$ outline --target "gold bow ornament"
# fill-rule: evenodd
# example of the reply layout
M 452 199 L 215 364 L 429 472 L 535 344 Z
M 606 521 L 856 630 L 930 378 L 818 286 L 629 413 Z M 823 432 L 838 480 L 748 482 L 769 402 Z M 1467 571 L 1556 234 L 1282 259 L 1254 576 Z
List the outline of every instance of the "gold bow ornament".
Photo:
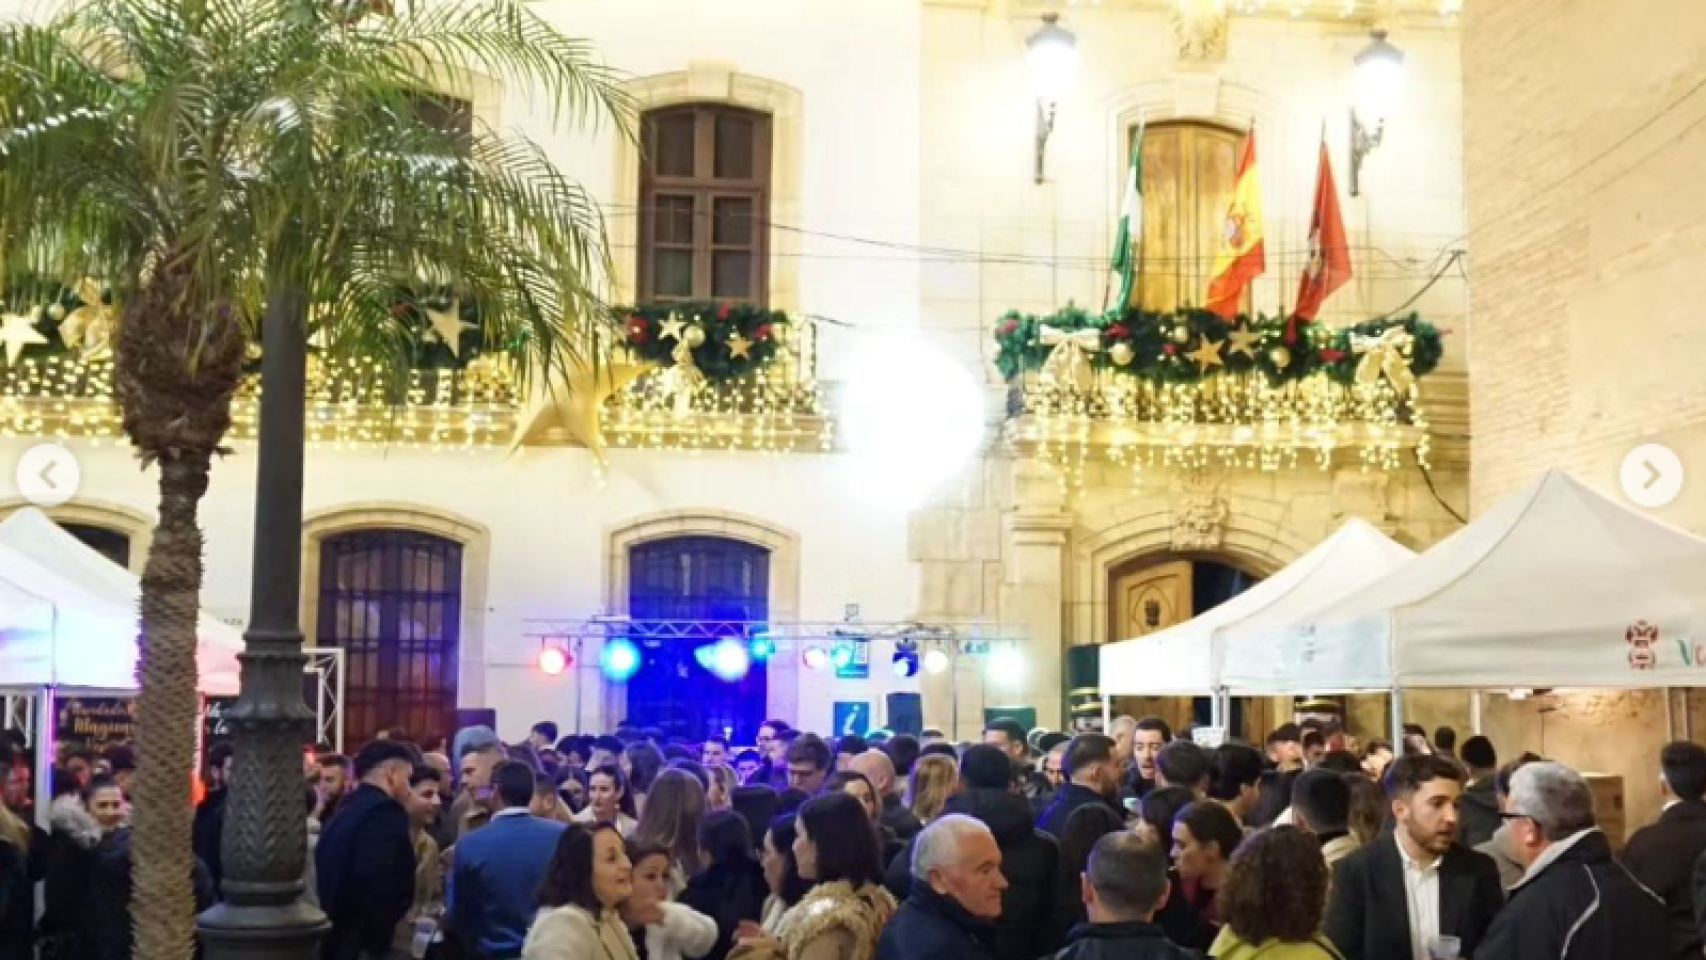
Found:
M 75 292 L 82 305 L 68 314 L 60 323 L 59 332 L 62 341 L 67 348 L 77 351 L 85 361 L 103 359 L 110 352 L 115 323 L 115 310 L 103 302 L 101 285 L 91 279 L 85 278 L 78 283 Z
M 1093 327 L 1069 333 L 1045 324 L 1040 327 L 1039 344 L 1053 348 L 1045 360 L 1042 370 L 1042 379 L 1045 383 L 1076 390 L 1081 393 L 1089 394 L 1094 387 L 1094 374 L 1089 355 L 1100 350 L 1101 332 Z
M 1351 352 L 1361 355 L 1355 374 L 1357 383 L 1366 386 L 1374 386 L 1383 373 L 1400 394 L 1408 394 L 1415 381 L 1406 353 L 1411 345 L 1412 337 L 1403 327 L 1393 326 L 1378 336 L 1364 336 L 1352 333 L 1350 337 Z
M 691 413 L 693 399 L 707 381 L 704 373 L 697 367 L 693 349 L 704 342 L 704 333 L 701 327 L 694 325 L 686 328 L 683 336 L 679 337 L 671 353 L 673 365 L 663 373 L 660 384 L 665 396 L 671 398 L 674 417 L 684 418 Z

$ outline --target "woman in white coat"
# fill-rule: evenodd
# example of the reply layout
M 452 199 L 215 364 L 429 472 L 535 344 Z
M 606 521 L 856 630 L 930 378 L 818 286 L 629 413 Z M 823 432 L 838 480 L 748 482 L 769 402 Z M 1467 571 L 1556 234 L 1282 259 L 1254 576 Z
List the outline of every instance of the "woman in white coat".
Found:
M 618 909 L 633 893 L 632 870 L 622 838 L 612 823 L 584 824 L 570 824 L 559 840 L 540 889 L 541 909 L 529 930 L 523 948 L 523 960 L 637 960 L 636 949 Z
M 645 846 L 629 840 L 627 851 L 632 867 L 632 894 L 619 910 L 635 943 L 644 941 L 648 960 L 695 960 L 706 955 L 716 944 L 718 935 L 717 922 L 686 905 L 670 902 L 672 851 L 664 846 Z

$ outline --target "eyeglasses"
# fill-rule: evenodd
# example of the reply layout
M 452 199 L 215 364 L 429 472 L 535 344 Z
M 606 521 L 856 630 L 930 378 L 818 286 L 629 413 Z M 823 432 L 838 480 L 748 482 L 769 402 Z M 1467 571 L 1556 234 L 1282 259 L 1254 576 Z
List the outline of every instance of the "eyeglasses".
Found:
M 1538 820 L 1533 816 L 1525 813 L 1517 812 L 1499 812 L 1500 819 L 1506 821 L 1525 819 L 1538 824 Z

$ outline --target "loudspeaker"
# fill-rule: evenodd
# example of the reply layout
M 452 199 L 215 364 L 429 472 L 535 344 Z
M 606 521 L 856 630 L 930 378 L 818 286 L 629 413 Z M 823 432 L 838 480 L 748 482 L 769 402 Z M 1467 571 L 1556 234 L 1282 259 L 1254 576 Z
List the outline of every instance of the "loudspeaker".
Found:
M 1074 732 L 1101 732 L 1102 708 L 1099 684 L 1099 645 L 1082 645 L 1068 648 L 1065 665 L 1068 705 L 1071 727 Z
M 923 727 L 922 698 L 920 694 L 911 692 L 899 692 L 887 694 L 887 728 L 896 734 L 905 734 L 917 737 L 921 735 Z

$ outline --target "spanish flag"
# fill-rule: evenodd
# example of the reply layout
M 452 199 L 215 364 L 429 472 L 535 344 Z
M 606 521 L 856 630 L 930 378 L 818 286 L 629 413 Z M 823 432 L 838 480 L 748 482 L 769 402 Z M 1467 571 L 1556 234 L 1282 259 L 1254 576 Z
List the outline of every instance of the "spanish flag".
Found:
M 1256 161 L 1255 132 L 1253 128 L 1245 139 L 1237 172 L 1233 196 L 1222 235 L 1218 244 L 1207 299 L 1208 309 L 1229 321 L 1236 318 L 1244 290 L 1253 279 L 1265 272 L 1264 225 L 1262 199 Z

